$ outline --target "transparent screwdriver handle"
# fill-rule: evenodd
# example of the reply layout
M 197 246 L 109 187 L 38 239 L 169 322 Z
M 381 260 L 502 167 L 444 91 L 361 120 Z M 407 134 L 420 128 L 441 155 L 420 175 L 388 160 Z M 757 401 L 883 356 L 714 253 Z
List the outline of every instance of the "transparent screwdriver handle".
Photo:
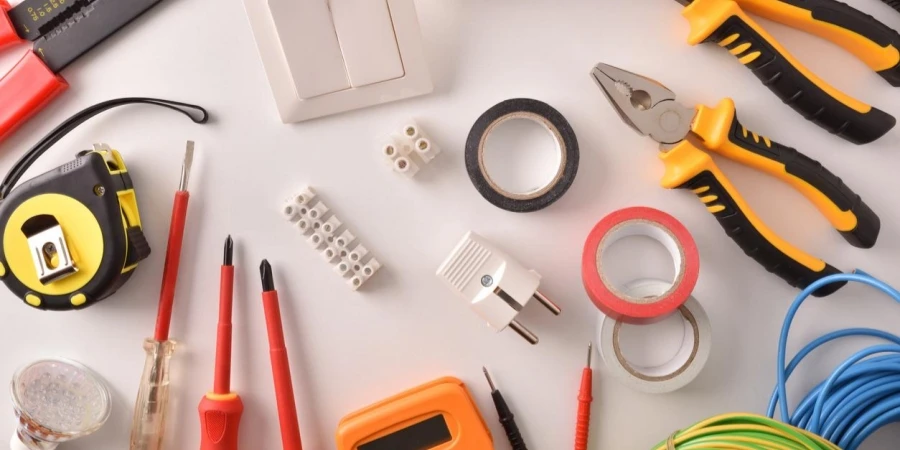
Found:
M 174 341 L 157 341 L 153 339 L 146 339 L 143 344 L 147 355 L 138 395 L 136 402 L 130 442 L 130 450 L 162 450 L 165 431 L 165 417 L 168 403 L 169 391 L 169 370 L 170 360 L 176 345 Z

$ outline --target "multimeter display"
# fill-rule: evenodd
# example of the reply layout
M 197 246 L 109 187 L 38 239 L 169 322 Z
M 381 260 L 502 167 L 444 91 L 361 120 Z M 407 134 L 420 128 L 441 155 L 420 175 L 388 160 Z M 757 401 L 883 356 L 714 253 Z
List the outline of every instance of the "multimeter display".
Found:
M 358 450 L 427 450 L 451 441 L 452 436 L 443 415 L 438 415 L 433 417 L 358 447 Z

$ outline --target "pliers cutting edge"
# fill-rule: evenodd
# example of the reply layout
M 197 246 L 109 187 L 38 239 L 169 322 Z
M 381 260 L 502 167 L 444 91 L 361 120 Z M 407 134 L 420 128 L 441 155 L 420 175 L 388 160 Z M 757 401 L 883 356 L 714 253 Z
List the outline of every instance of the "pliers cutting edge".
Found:
M 761 221 L 702 147 L 783 180 L 808 198 L 852 246 L 870 249 L 876 242 L 880 229 L 880 219 L 864 202 L 837 177 L 816 161 L 794 150 L 748 130 L 738 122 L 733 99 L 726 98 L 713 108 L 705 106 L 687 107 L 675 101 L 675 94 L 657 81 L 605 64 L 599 64 L 592 70 L 592 76 L 623 120 L 640 134 L 648 136 L 660 143 L 661 157 L 666 169 L 661 185 L 669 189 L 677 188 L 690 190 L 700 198 L 727 233 L 746 253 L 768 270 L 798 288 L 804 288 L 821 278 L 841 271 L 783 240 Z M 820 289 L 814 295 L 823 296 L 836 291 L 843 284 L 831 284 Z
M 836 43 L 864 62 L 892 85 L 900 88 L 900 34 L 871 16 L 835 0 L 675 0 L 686 7 L 682 14 L 690 24 L 689 45 L 712 42 L 729 50 L 784 102 L 808 119 L 829 131 L 857 144 L 869 143 L 883 136 L 897 123 L 893 116 L 858 100 L 833 87 L 805 67 L 769 34 L 746 14 L 745 10 L 765 18 L 805 31 Z
M 12 8 L 6 0 L 0 0 L 0 50 L 13 45 L 30 41 L 34 42 L 33 51 L 27 52 L 11 71 L 0 79 L 0 141 L 7 136 L 67 88 L 68 84 L 58 73 L 78 58 L 152 7 L 161 0 L 27 0 Z

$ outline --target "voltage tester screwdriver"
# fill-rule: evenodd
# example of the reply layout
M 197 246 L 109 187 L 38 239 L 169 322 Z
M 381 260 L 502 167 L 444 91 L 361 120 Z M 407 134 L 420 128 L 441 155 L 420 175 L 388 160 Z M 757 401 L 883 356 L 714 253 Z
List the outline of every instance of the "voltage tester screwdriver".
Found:
M 814 34 L 842 47 L 868 65 L 892 85 L 900 87 L 900 34 L 872 17 L 836 0 L 675 0 L 685 6 L 682 14 L 690 24 L 689 44 L 715 43 L 726 49 L 753 72 L 759 79 L 783 101 L 809 120 L 829 131 L 857 144 L 869 143 L 883 136 L 897 123 L 895 118 L 836 89 L 804 66 L 764 29 L 744 11 Z
M 244 405 L 239 395 L 231 391 L 232 333 L 233 289 L 234 274 L 233 257 L 234 247 L 232 239 L 229 235 L 225 242 L 224 259 L 220 274 L 219 320 L 217 330 L 217 343 L 215 363 L 214 390 L 203 397 L 198 408 L 201 422 L 201 450 L 238 450 L 239 427 Z
M 157 322 L 154 337 L 145 340 L 144 346 L 147 356 L 136 402 L 130 442 L 130 450 L 160 450 L 163 444 L 166 424 L 165 419 L 169 395 L 169 378 L 170 360 L 175 348 L 175 342 L 169 339 L 169 333 L 188 205 L 190 195 L 187 189 L 194 151 L 194 143 L 189 140 L 183 164 L 179 188 L 175 196 L 164 265 Z
M 12 9 L 7 0 L 0 0 L 0 50 L 13 45 L 29 41 L 34 42 L 33 50 L 27 52 L 11 71 L 0 79 L 0 141 L 7 136 L 61 93 L 68 88 L 67 82 L 58 74 L 81 56 L 157 4 L 161 0 L 25 0 Z

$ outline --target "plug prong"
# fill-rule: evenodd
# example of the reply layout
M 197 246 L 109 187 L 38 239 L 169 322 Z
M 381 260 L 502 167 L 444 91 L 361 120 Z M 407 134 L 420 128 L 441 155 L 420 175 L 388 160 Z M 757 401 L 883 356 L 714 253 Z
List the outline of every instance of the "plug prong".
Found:
M 537 336 L 530 331 L 517 321 L 514 320 L 510 322 L 509 327 L 515 331 L 522 337 L 531 344 L 534 345 L 538 344 L 539 340 Z
M 561 314 L 561 308 L 539 291 L 536 291 L 533 297 L 539 301 L 542 305 L 555 315 L 557 316 Z

